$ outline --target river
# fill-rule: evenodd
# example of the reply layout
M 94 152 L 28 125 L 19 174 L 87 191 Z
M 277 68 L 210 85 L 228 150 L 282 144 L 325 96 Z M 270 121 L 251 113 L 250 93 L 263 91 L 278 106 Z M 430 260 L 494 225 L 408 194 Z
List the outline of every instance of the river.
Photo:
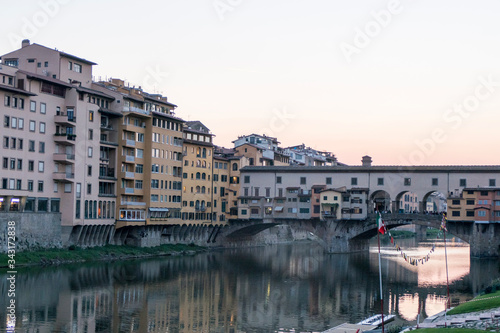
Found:
M 318 332 L 345 322 L 355 323 L 380 311 L 379 291 L 378 252 L 375 242 L 368 253 L 340 254 L 327 254 L 315 243 L 299 242 L 292 244 L 213 251 L 185 257 L 165 257 L 147 260 L 69 265 L 57 267 L 34 267 L 19 269 L 16 275 L 16 332 L 88 332 L 227 332 L 231 333 L 272 332 L 294 329 L 305 332 Z M 421 319 L 443 311 L 447 292 L 445 261 L 443 242 L 437 241 L 436 246 L 427 263 L 416 266 L 408 264 L 388 241 L 381 248 L 384 309 L 397 316 L 394 325 L 415 324 L 421 302 Z M 447 245 L 450 294 L 454 304 L 470 299 L 489 284 L 493 278 L 500 276 L 498 260 L 469 259 L 469 246 L 459 241 L 449 240 Z M 9 303 L 7 274 L 1 273 L 0 332 L 11 332 L 6 309 Z M 407 254 L 415 257 L 428 255 L 434 241 L 417 242 L 412 239 L 396 241 Z

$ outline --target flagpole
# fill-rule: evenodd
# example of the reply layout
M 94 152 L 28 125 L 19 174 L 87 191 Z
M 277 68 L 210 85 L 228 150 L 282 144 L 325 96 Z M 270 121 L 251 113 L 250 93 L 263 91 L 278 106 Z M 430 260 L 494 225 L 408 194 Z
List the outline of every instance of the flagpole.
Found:
M 380 239 L 379 224 L 377 223 L 377 228 L 378 248 L 378 252 L 379 272 L 380 290 L 381 310 L 382 329 L 382 333 L 384 333 L 384 317 L 383 298 L 382 278 L 381 268 L 380 241 Z M 377 212 L 377 222 L 379 217 L 381 220 L 381 215 L 380 217 L 378 216 L 379 212 Z
M 449 281 L 448 266 L 447 255 L 446 236 L 446 228 L 444 228 L 443 231 L 444 240 L 445 256 L 446 269 L 447 287 L 447 309 L 451 308 L 450 307 L 450 300 Z

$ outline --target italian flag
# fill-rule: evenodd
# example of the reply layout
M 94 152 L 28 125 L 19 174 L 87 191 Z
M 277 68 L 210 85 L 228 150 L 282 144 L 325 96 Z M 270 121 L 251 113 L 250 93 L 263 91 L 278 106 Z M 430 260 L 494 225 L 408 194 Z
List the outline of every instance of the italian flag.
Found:
M 377 211 L 376 215 L 376 219 L 378 230 L 380 233 L 385 234 L 386 230 L 386 228 L 381 216 L 380 212 Z

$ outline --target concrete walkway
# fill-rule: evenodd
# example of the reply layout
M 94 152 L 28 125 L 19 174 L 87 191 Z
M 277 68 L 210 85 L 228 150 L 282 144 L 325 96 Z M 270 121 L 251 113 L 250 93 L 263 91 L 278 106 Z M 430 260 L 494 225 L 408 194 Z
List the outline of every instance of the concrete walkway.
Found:
M 498 308 L 490 309 L 477 312 L 454 315 L 448 315 L 445 317 L 445 311 L 430 317 L 426 318 L 423 322 L 418 325 L 418 328 L 436 328 L 445 327 L 468 328 L 484 330 L 496 329 L 500 328 L 500 307 Z M 414 326 L 411 330 L 417 329 L 417 326 Z

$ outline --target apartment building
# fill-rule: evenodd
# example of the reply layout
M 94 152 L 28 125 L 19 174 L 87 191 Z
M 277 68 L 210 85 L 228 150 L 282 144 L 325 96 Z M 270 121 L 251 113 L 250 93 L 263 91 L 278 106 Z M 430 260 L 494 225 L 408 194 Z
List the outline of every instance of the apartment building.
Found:
M 199 121 L 189 121 L 185 123 L 183 130 L 183 151 L 182 200 L 182 219 L 184 223 L 188 222 L 193 223 L 210 223 L 217 220 L 213 207 L 214 193 L 212 190 L 212 169 L 214 165 L 213 152 L 214 148 L 212 140 L 214 136 L 206 126 Z
M 113 112 L 122 116 L 116 128 L 117 133 L 119 150 L 117 155 L 118 177 L 120 181 L 118 188 L 118 203 L 116 227 L 173 224 L 179 223 L 181 215 L 182 135 L 184 121 L 176 116 L 174 112 L 176 105 L 169 102 L 166 97 L 156 94 L 149 94 L 140 88 L 126 86 L 124 81 L 119 79 L 111 79 L 105 82 L 99 82 L 100 89 L 114 95 L 117 101 Z
M 113 97 L 92 89 L 92 67 L 94 62 L 23 40 L 21 48 L 2 56 L 2 70 L 5 74 L 9 90 L 3 89 L 4 96 L 4 144 L 2 152 L 3 160 L 7 159 L 8 164 L 3 173 L 7 181 L 7 186 L 3 186 L 0 194 L 13 210 L 41 212 L 61 212 L 62 225 L 70 228 L 77 225 L 114 225 L 116 199 L 112 196 L 100 197 L 99 192 L 100 183 L 99 174 L 101 144 L 99 139 L 101 128 L 100 110 L 105 108 L 113 101 Z M 109 192 L 113 191 L 116 179 L 107 179 Z M 18 150 L 14 156 L 12 150 L 15 141 Z M 12 178 L 14 183 L 17 192 L 12 192 Z M 11 205 L 13 199 L 18 203 L 17 207 Z M 11 168 L 13 160 L 16 168 Z M 11 148 L 6 149 L 7 142 Z M 17 197 L 11 199 L 13 193 Z
M 251 166 L 285 166 L 289 165 L 289 154 L 284 149 L 279 147 L 279 143 L 277 138 L 265 136 L 267 135 L 250 134 L 245 136 L 239 136 L 236 140 L 232 141 L 234 143 L 235 153 L 236 156 L 244 156 L 248 157 Z
M 468 221 L 478 223 L 491 223 L 500 222 L 500 188 L 492 187 L 479 187 L 475 188 L 466 188 L 459 194 L 452 194 L 447 200 L 447 205 L 448 209 L 447 214 L 448 221 Z
M 319 151 L 310 147 L 308 147 L 304 144 L 283 148 L 289 154 L 290 158 L 289 159 L 290 165 L 309 166 L 331 166 L 338 165 L 337 157 L 331 152 L 323 151 Z

